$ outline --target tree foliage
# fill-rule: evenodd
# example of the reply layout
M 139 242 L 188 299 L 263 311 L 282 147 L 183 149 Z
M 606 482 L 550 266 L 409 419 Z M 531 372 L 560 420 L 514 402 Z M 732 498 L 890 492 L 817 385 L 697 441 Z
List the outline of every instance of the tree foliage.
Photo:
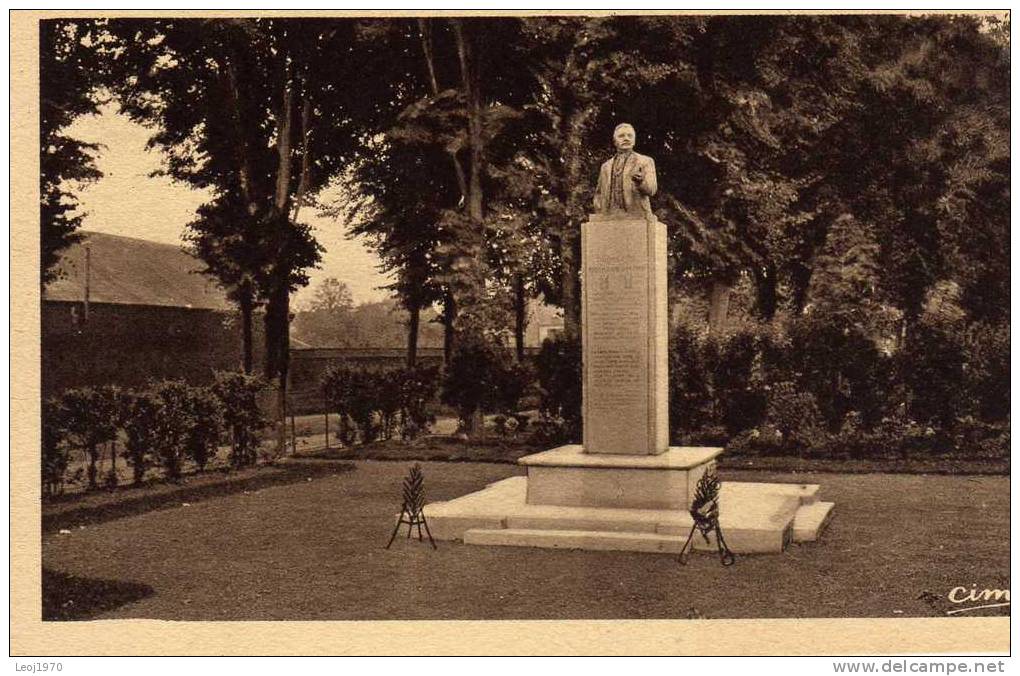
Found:
M 77 232 L 84 218 L 73 191 L 74 185 L 98 180 L 101 176 L 93 158 L 100 149 L 97 144 L 87 143 L 68 135 L 68 127 L 80 116 L 98 113 L 100 76 L 99 61 L 90 47 L 97 38 L 95 21 L 52 20 L 39 21 L 40 59 L 40 206 L 41 282 L 43 286 L 60 275 L 55 266 L 63 249 L 79 240 Z
M 432 305 L 441 306 L 448 366 L 482 361 L 523 331 L 522 307 L 537 294 L 564 308 L 568 340 L 575 340 L 580 316 L 579 235 L 599 162 L 611 153 L 608 141 L 615 124 L 627 120 L 637 127 L 639 150 L 655 157 L 659 175 L 656 216 L 668 226 L 673 291 L 704 294 L 716 320 L 738 286 L 752 289 L 751 312 L 770 339 L 713 337 L 709 348 L 695 331 L 673 347 L 709 360 L 697 368 L 673 367 L 694 398 L 726 391 L 743 403 L 729 412 L 685 398 L 681 408 L 733 431 L 744 404 L 769 417 L 761 383 L 795 383 L 788 410 L 817 410 L 833 434 L 853 419 L 866 427 L 883 424 L 892 407 L 907 414 L 948 425 L 971 414 L 1002 418 L 1004 409 L 978 390 L 1008 393 L 1000 350 L 1009 320 L 1009 21 L 987 16 L 937 15 L 389 18 L 385 19 L 127 19 L 44 23 L 44 194 L 55 211 L 48 246 L 58 249 L 77 225 L 57 178 L 89 179 L 88 147 L 60 142 L 68 121 L 94 110 L 93 77 L 102 77 L 127 115 L 149 127 L 171 178 L 214 193 L 190 227 L 193 248 L 248 315 L 262 303 L 267 323 L 267 376 L 285 376 L 291 294 L 319 259 L 318 243 L 299 215 L 329 190 L 338 200 L 322 210 L 370 241 L 394 279 L 390 289 L 407 314 L 408 363 L 413 365 L 420 319 Z M 937 398 L 917 392 L 929 382 L 965 401 L 939 408 Z M 768 361 L 791 345 L 797 349 L 781 368 Z

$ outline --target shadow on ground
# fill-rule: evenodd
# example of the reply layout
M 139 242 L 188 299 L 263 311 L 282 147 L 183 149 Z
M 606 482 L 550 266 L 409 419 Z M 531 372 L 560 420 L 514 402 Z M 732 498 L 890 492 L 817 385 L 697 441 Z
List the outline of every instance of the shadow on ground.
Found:
M 48 621 L 89 620 L 100 614 L 143 599 L 154 594 L 153 588 L 148 585 L 126 581 L 95 579 L 74 576 L 43 568 L 42 573 L 42 620 Z

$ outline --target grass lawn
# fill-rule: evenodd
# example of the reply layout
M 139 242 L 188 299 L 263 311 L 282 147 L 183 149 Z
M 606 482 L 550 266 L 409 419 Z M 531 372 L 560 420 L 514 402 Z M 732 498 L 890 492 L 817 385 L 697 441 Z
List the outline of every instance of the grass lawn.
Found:
M 724 569 L 712 555 L 698 554 L 683 568 L 670 555 L 486 547 L 440 542 L 438 551 L 401 535 L 390 550 L 383 550 L 399 507 L 399 485 L 411 463 L 359 461 L 353 471 L 320 471 L 301 482 L 270 486 L 196 501 L 43 536 L 44 612 L 47 618 L 148 618 L 186 620 L 479 619 L 880 617 L 942 615 L 950 606 L 945 598 L 952 586 L 1009 589 L 1009 477 L 896 475 L 786 474 L 731 470 L 721 472 L 724 480 L 819 482 L 823 485 L 823 498 L 837 502 L 835 518 L 820 542 L 793 546 L 784 554 L 738 557 L 736 565 Z M 523 471 L 505 463 L 423 463 L 430 500 L 450 499 Z

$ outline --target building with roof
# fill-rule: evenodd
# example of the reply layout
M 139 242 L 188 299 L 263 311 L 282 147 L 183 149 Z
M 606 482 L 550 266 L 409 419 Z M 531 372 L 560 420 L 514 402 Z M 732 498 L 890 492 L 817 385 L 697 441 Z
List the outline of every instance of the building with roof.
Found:
M 180 378 L 197 384 L 210 382 L 215 370 L 240 368 L 242 353 L 240 317 L 213 279 L 201 273 L 202 263 L 177 246 L 114 235 L 84 232 L 82 241 L 65 249 L 59 264 L 60 276 L 43 291 L 41 320 L 42 394 L 48 397 L 70 387 L 111 384 L 127 387 L 141 386 L 151 379 Z M 262 344 L 258 334 L 253 341 L 257 350 Z M 257 332 L 262 322 L 255 322 Z

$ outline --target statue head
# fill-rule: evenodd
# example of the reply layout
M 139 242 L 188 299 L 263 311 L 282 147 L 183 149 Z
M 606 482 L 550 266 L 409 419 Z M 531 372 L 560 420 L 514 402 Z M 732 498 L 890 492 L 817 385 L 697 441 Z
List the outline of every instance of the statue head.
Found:
M 628 123 L 621 123 L 615 127 L 613 135 L 614 145 L 618 151 L 622 151 L 633 150 L 636 139 L 636 132 L 633 126 Z

